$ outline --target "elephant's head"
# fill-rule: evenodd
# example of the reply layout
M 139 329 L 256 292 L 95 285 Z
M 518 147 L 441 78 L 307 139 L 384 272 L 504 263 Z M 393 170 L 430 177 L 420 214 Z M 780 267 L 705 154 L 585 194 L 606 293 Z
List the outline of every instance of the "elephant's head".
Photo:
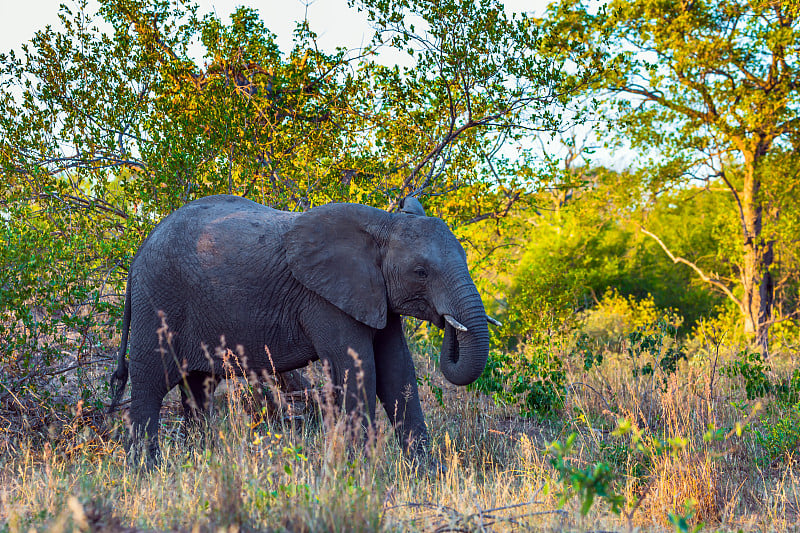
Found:
M 294 277 L 307 287 L 352 317 L 376 329 L 385 327 L 388 312 L 411 316 L 432 322 L 445 331 L 440 361 L 444 376 L 454 384 L 463 385 L 473 382 L 483 371 L 488 356 L 489 340 L 487 318 L 481 299 L 470 276 L 463 248 L 444 222 L 437 218 L 425 216 L 420 206 L 392 214 L 370 207 L 353 204 L 328 204 L 299 215 L 285 237 L 287 260 Z

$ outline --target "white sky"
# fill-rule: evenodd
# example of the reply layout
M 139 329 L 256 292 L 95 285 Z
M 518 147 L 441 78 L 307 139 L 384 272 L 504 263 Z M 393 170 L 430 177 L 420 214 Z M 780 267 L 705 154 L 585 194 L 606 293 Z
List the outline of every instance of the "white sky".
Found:
M 347 0 L 196 0 L 202 14 L 214 12 L 225 22 L 229 22 L 228 16 L 240 5 L 251 6 L 259 11 L 266 25 L 277 37 L 277 42 L 283 52 L 290 51 L 295 22 L 304 19 L 307 10 L 311 28 L 318 34 L 320 47 L 326 51 L 333 51 L 336 46 L 344 46 L 348 48 L 359 48 L 370 41 L 372 33 L 367 23 L 365 14 L 347 7 Z M 57 28 L 60 24 L 57 15 L 59 4 L 64 3 L 71 7 L 77 6 L 73 0 L 0 0 L 0 52 L 6 52 L 12 48 L 19 51 L 21 44 L 30 40 L 35 32 L 49 24 Z M 549 0 L 505 0 L 506 11 L 527 11 L 541 14 Z M 93 12 L 97 5 L 95 1 L 89 0 L 89 10 Z

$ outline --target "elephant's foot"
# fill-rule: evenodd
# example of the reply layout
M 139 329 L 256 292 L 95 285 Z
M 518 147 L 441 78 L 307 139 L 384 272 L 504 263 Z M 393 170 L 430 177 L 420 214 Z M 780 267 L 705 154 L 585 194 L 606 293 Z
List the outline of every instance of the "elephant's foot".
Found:
M 447 466 L 432 454 L 426 450 L 425 452 L 412 455 L 407 455 L 407 460 L 410 467 L 418 476 L 436 477 L 443 476 L 447 473 L 448 469 Z
M 129 443 L 126 450 L 126 463 L 131 468 L 145 471 L 149 471 L 158 466 L 161 461 L 161 453 L 160 448 L 157 443 L 150 443 L 145 439 L 132 439 Z
M 298 369 L 281 373 L 276 376 L 268 376 L 264 379 L 260 397 L 261 412 L 268 420 L 288 422 L 293 425 L 301 426 L 316 422 L 319 410 L 313 385 L 306 377 L 302 369 Z

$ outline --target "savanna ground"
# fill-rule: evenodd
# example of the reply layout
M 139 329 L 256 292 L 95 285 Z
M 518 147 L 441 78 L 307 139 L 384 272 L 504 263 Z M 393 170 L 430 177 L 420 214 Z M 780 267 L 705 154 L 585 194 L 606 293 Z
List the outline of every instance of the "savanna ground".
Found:
M 294 531 L 610 531 L 713 530 L 792 531 L 800 518 L 800 469 L 797 464 L 800 436 L 800 390 L 790 351 L 774 354 L 767 364 L 748 350 L 706 338 L 686 358 L 673 356 L 682 349 L 662 323 L 639 328 L 613 342 L 598 343 L 579 331 L 563 329 L 550 332 L 546 343 L 523 348 L 525 364 L 539 369 L 539 378 L 526 389 L 539 391 L 524 402 L 504 406 L 486 394 L 447 384 L 435 367 L 435 347 L 423 334 L 414 337 L 418 376 L 435 458 L 443 468 L 419 468 L 404 459 L 382 412 L 366 447 L 352 443 L 352 425 L 334 407 L 320 366 L 310 369 L 315 399 L 284 395 L 281 406 L 261 403 L 243 380 L 229 380 L 219 392 L 207 435 L 185 435 L 179 398 L 174 390 L 165 403 L 161 433 L 163 461 L 149 472 L 127 463 L 123 443 L 124 414 L 108 417 L 81 397 L 81 387 L 101 384 L 111 372 L 111 361 L 97 363 L 64 385 L 53 375 L 69 411 L 47 411 L 33 404 L 21 405 L 10 395 L 2 396 L 2 458 L 0 462 L 0 517 L 5 531 L 275 530 Z M 512 390 L 522 372 L 501 375 L 490 371 L 480 381 L 506 380 L 499 389 Z M 551 356 L 564 363 L 556 373 L 542 362 Z M 528 409 L 534 400 L 554 402 L 548 409 Z

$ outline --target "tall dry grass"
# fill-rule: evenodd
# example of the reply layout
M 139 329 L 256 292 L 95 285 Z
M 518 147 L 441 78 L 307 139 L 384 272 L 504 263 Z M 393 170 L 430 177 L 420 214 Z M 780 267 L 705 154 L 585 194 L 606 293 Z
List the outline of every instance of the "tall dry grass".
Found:
M 244 380 L 228 380 L 216 399 L 216 409 L 204 436 L 193 431 L 186 435 L 175 393 L 166 401 L 161 434 L 163 461 L 150 471 L 128 463 L 122 444 L 122 418 L 116 417 L 113 427 L 77 408 L 73 422 L 53 430 L 18 438 L 0 460 L 0 531 L 135 531 L 144 530 L 219 531 L 655 531 L 670 530 L 669 513 L 686 514 L 687 503 L 692 509 L 691 523 L 704 523 L 709 530 L 787 531 L 796 526 L 800 504 L 800 476 L 791 453 L 777 462 L 763 463 L 763 453 L 750 433 L 735 435 L 735 424 L 759 421 L 734 405 L 741 400 L 741 384 L 717 374 L 721 360 L 731 355 L 709 350 L 680 365 L 674 374 L 655 380 L 632 376 L 626 358 L 608 351 L 601 366 L 587 371 L 574 362 L 567 342 L 552 344 L 566 365 L 569 384 L 563 410 L 548 418 L 523 418 L 513 406 L 497 406 L 484 396 L 447 384 L 436 370 L 429 353 L 418 356 L 421 395 L 432 440 L 433 455 L 443 468 L 422 468 L 405 460 L 383 413 L 364 442 L 361 422 L 350 420 L 336 408 L 323 377 L 316 377 L 321 418 L 288 410 L 276 397 L 266 405 Z M 612 488 L 627 500 L 620 515 L 613 513 L 607 502 L 600 497 L 584 517 L 577 497 L 558 504 L 563 489 L 549 460 L 548 443 L 577 434 L 570 464 L 582 468 L 604 462 L 618 475 Z M 617 433 L 619 419 L 628 419 L 634 431 L 622 436 Z M 725 431 L 722 439 L 705 440 L 710 425 Z M 656 449 L 655 438 L 674 444 L 670 449 Z M 637 446 L 630 441 L 633 433 L 641 437 Z

